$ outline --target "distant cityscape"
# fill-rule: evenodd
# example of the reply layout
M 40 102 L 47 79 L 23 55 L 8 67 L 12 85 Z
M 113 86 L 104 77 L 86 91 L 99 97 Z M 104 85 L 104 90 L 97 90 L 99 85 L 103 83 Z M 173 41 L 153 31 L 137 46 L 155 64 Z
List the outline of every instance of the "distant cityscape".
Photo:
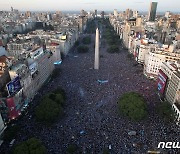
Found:
M 89 153 L 174 153 L 178 153 L 180 147 L 179 143 L 180 139 L 180 51 L 180 12 L 158 12 L 157 7 L 159 2 L 151 2 L 147 12 L 141 12 L 128 8 L 122 12 L 115 8 L 113 11 L 101 11 L 97 10 L 87 11 L 83 10 L 79 11 L 21 11 L 11 7 L 9 11 L 0 11 L 0 153 L 19 153 L 22 148 L 31 151 L 29 144 L 38 142 L 36 148 L 43 153 L 72 153 Z M 177 143 L 176 147 L 174 143 L 168 146 L 171 148 L 166 148 L 169 141 Z M 126 113 L 128 102 L 136 103 L 131 105 Z M 121 104 L 123 99 L 127 101 L 124 106 Z M 28 145 L 25 148 L 21 143 Z M 137 106 L 141 103 L 145 103 L 141 106 Z

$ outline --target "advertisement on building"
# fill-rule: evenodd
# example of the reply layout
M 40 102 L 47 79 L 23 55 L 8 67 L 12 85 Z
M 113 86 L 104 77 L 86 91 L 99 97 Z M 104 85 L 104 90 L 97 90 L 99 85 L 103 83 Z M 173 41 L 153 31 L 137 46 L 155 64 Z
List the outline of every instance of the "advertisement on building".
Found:
M 141 46 L 137 45 L 134 52 L 134 57 L 137 62 L 138 60 L 138 59 L 140 47 Z
M 20 112 L 17 110 L 14 102 L 14 98 L 12 96 L 11 98 L 7 98 L 6 100 L 8 109 L 8 115 L 11 120 L 17 118 L 18 117 Z
M 37 70 L 37 63 L 35 62 L 33 63 L 29 66 L 29 68 L 32 76 Z
M 157 85 L 159 93 L 163 95 L 164 93 L 167 81 L 167 77 L 168 78 L 162 70 L 160 68 L 157 81 Z
M 20 83 L 20 79 L 18 75 L 17 77 L 16 77 L 6 85 L 7 87 L 7 88 L 9 95 L 10 96 L 18 91 L 22 88 Z

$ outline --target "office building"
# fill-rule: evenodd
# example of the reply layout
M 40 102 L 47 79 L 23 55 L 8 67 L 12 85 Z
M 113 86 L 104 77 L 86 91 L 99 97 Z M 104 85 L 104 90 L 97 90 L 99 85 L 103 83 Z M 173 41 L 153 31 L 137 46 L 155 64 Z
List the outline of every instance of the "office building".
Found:
M 151 21 L 155 21 L 156 15 L 157 4 L 159 3 L 156 2 L 151 2 L 150 7 L 149 13 L 148 16 L 148 20 Z
M 117 9 L 114 9 L 114 16 L 117 17 L 118 15 Z

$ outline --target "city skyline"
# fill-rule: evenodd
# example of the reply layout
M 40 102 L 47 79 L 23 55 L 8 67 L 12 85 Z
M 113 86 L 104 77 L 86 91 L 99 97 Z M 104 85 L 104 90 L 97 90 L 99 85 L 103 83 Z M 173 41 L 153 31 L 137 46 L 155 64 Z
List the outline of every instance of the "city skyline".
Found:
M 135 10 L 142 11 L 148 11 L 150 2 L 158 2 L 157 12 L 162 12 L 166 11 L 179 12 L 180 1 L 178 0 L 171 0 L 173 1 L 165 0 L 159 0 L 151 1 L 153 0 L 148 0 L 144 2 L 144 0 L 125 0 L 127 1 L 119 0 L 111 0 L 113 1 L 102 0 L 96 1 L 98 0 L 70 0 L 66 2 L 65 2 L 61 0 L 57 1 L 58 0 L 49 0 L 43 1 L 43 7 L 42 5 L 42 1 L 40 0 L 25 1 L 23 0 L 8 0 L 1 2 L 0 9 L 0 10 L 4 10 L 9 11 L 11 6 L 16 9 L 20 10 L 21 11 L 54 11 L 58 10 L 65 11 L 77 11 L 83 9 L 89 11 L 96 9 L 99 10 L 110 11 L 114 9 L 117 9 L 118 11 L 122 11 L 128 8 Z

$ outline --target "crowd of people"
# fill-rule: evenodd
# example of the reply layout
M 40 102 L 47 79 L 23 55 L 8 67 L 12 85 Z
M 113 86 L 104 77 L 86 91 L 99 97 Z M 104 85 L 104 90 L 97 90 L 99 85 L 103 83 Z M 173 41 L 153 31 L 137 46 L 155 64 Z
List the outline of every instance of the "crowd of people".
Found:
M 123 154 L 134 154 L 147 153 L 148 150 L 154 150 L 166 152 L 161 149 L 157 149 L 158 143 L 164 141 L 171 141 L 176 142 L 180 139 L 178 127 L 174 123 L 168 124 L 163 121 L 157 114 L 155 111 L 155 107 L 159 100 L 156 91 L 157 87 L 156 82 L 148 79 L 143 75 L 142 66 L 134 66 L 134 61 L 127 58 L 127 52 L 121 49 L 120 53 L 110 54 L 106 52 L 107 45 L 100 47 L 100 66 L 99 70 L 94 70 L 94 50 L 91 46 L 93 47 L 94 40 L 93 40 L 88 53 L 79 54 L 75 51 L 70 53 L 68 57 L 65 58 L 60 66 L 61 70 L 61 74 L 40 91 L 33 102 L 35 104 L 38 100 L 40 96 L 60 86 L 64 89 L 67 95 L 67 99 L 65 107 L 65 113 L 63 118 L 58 120 L 55 124 L 49 127 L 36 123 L 34 116 L 30 119 L 27 115 L 20 123 L 22 127 L 22 131 L 18 134 L 17 143 L 27 139 L 31 136 L 35 136 L 41 140 L 48 150 L 48 153 L 57 154 L 61 154 L 66 153 L 68 146 L 74 144 L 78 146 L 83 153 L 102 154 L 104 149 L 108 149 L 110 153 Z M 149 116 L 144 120 L 140 122 L 134 122 L 118 114 L 117 100 L 123 93 L 134 91 L 143 95 L 148 105 Z M 165 149 L 171 153 L 178 153 L 177 149 Z M 136 135 L 127 135 L 131 131 L 136 131 Z M 99 83 L 98 80 L 103 80 L 108 82 Z M 34 115 L 33 114 L 33 111 L 28 113 Z M 92 39 L 95 37 L 92 34 Z

